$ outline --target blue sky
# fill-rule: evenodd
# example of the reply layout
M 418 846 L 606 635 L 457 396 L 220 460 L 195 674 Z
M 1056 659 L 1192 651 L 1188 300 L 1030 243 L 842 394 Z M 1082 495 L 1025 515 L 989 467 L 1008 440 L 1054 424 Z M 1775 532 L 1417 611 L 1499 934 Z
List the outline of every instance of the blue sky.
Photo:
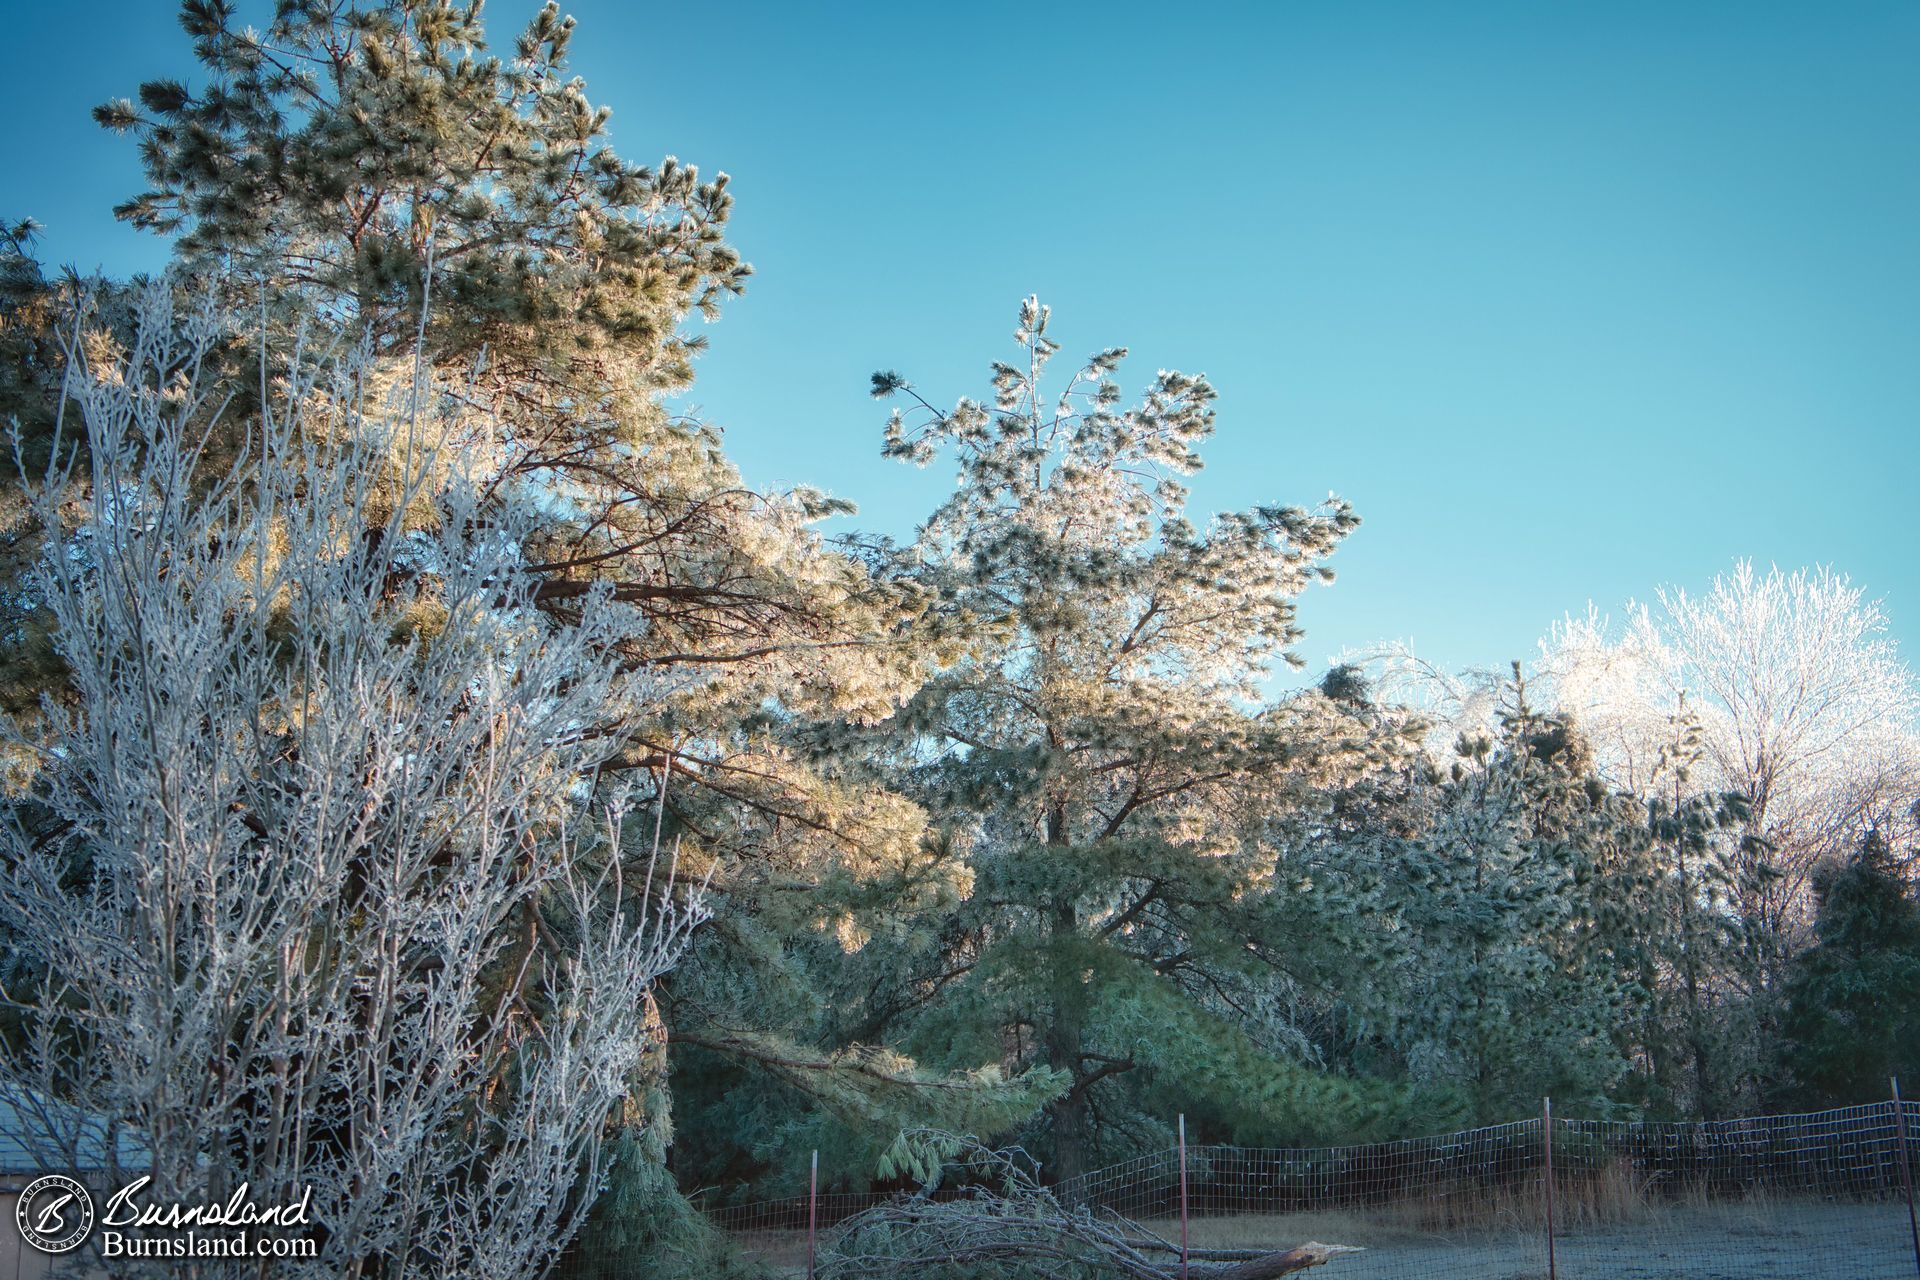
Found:
M 1334 561 L 1341 581 L 1304 602 L 1308 659 L 1398 636 L 1444 664 L 1504 664 L 1563 612 L 1648 594 L 1662 581 L 1699 588 L 1735 557 L 1840 567 L 1885 600 L 1910 653 L 1920 629 L 1914 490 L 1920 411 L 1920 6 L 1909 3 L 1030 5 L 906 6 L 662 5 L 576 0 L 575 65 L 593 98 L 612 107 L 616 148 L 642 161 L 668 153 L 735 177 L 735 238 L 759 274 L 716 327 L 696 397 L 753 484 L 816 483 L 861 504 L 863 526 L 904 534 L 937 503 L 948 470 L 913 471 L 878 457 L 882 409 L 864 395 L 872 369 L 899 368 L 935 401 L 984 392 L 986 362 L 1006 352 L 1019 297 L 1040 293 L 1071 356 L 1111 343 L 1131 346 L 1130 389 L 1164 366 L 1206 372 L 1221 392 L 1219 430 L 1194 490 L 1197 511 L 1343 494 L 1366 521 Z M 123 273 L 163 262 L 164 243 L 113 223 L 107 209 L 140 186 L 131 143 L 94 128 L 86 109 L 155 75 L 195 70 L 168 3 L 92 3 L 79 12 L 9 0 L 0 89 L 11 128 L 0 139 L 1 215 L 36 217 L 50 261 Z M 494 0 L 487 10 L 497 46 L 535 9 L 531 0 Z

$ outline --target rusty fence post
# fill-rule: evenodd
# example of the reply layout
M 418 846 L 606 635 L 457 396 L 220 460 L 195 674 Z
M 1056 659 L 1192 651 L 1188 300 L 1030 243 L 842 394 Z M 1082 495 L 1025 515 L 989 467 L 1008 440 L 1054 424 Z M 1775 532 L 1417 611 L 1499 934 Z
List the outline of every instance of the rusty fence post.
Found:
M 1544 1097 L 1543 1102 L 1542 1129 L 1543 1139 L 1546 1241 L 1549 1280 L 1557 1280 L 1557 1270 L 1554 1219 L 1555 1196 L 1552 1137 L 1552 1114 L 1550 1097 Z
M 808 1253 L 807 1274 L 809 1280 L 814 1280 L 815 1272 L 815 1256 L 817 1213 L 818 1179 L 818 1152 L 816 1148 L 812 1153 L 810 1169 L 810 1178 L 807 1249 Z
M 1920 1276 L 1920 1218 L 1916 1213 L 1904 1109 L 1898 1077 L 1891 1079 L 1892 1098 L 1898 1146 L 1898 1158 L 1903 1192 L 1909 1212 L 1909 1223 L 1916 1273 Z
M 1184 1114 L 1178 1116 L 1178 1136 L 1181 1258 L 1180 1271 L 1181 1280 L 1188 1280 L 1189 1249 L 1188 1228 L 1188 1183 L 1186 1129 Z

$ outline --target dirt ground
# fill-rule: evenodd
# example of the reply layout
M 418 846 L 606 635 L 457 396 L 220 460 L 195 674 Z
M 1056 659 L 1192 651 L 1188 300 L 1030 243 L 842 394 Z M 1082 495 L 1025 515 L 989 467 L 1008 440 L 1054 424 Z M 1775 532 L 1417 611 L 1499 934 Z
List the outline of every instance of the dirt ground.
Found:
M 1555 1258 L 1558 1280 L 1920 1280 L 1904 1205 L 1779 1203 L 1651 1210 L 1630 1224 L 1569 1231 L 1556 1238 Z M 1191 1224 L 1193 1247 L 1282 1248 L 1309 1240 L 1362 1246 L 1365 1252 L 1340 1256 L 1322 1270 L 1305 1273 L 1317 1280 L 1544 1280 L 1548 1275 L 1545 1241 L 1538 1231 L 1497 1231 L 1440 1236 L 1409 1231 L 1346 1213 L 1203 1219 Z M 741 1240 L 779 1274 L 805 1274 L 805 1242 L 804 1234 Z M 1157 1221 L 1145 1225 L 1168 1238 L 1177 1238 L 1178 1222 Z
M 1650 1210 L 1631 1224 L 1575 1230 L 1557 1236 L 1555 1244 L 1556 1273 L 1560 1280 L 1911 1280 L 1919 1278 L 1904 1205 L 1775 1203 Z M 1474 1233 L 1438 1237 L 1374 1226 L 1356 1215 L 1305 1215 L 1207 1221 L 1197 1224 L 1190 1235 L 1195 1245 L 1254 1247 L 1292 1244 L 1308 1239 L 1364 1246 L 1366 1252 L 1338 1257 L 1323 1270 L 1310 1273 L 1318 1280 L 1542 1280 L 1548 1275 L 1545 1241 L 1539 1231 Z

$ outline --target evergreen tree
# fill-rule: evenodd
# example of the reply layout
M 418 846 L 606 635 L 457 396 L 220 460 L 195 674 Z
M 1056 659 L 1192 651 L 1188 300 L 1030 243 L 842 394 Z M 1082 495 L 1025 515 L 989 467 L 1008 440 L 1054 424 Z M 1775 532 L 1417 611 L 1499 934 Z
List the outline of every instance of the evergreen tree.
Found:
M 38 227 L 29 219 L 0 227 L 0 422 L 14 431 L 28 472 L 43 471 L 47 460 L 42 444 L 49 440 L 64 360 L 54 333 L 60 293 L 32 252 Z M 0 488 L 0 596 L 0 632 L 8 641 L 0 649 L 0 711 L 25 716 L 63 669 L 50 635 L 51 617 L 36 593 L 21 586 L 44 541 L 32 504 L 18 484 L 19 476 L 8 474 L 9 483 Z
M 1047 335 L 1048 311 L 1031 297 L 1020 306 L 1017 360 L 993 364 L 994 399 L 938 411 L 895 373 L 876 374 L 874 394 L 912 400 L 887 425 L 886 452 L 922 464 L 950 450 L 960 466 L 957 490 L 930 518 L 913 550 L 921 577 L 946 605 L 990 626 L 964 661 L 930 680 L 890 725 L 907 785 L 950 829 L 972 877 L 971 893 L 905 987 L 908 1007 L 875 1020 L 901 1043 L 935 1059 L 1042 1064 L 1067 1082 L 1044 1116 L 1054 1177 L 1081 1172 L 1093 1150 L 1159 1136 L 1139 1097 L 1161 1075 L 1248 1125 L 1288 1123 L 1301 1132 L 1350 1123 L 1355 1091 L 1308 1065 L 1263 1053 L 1223 1002 L 1234 980 L 1290 949 L 1273 847 L 1263 836 L 1271 819 L 1362 762 L 1374 744 L 1317 693 L 1261 707 L 1261 683 L 1299 637 L 1294 601 L 1309 582 L 1331 579 L 1322 562 L 1358 522 L 1338 499 L 1316 511 L 1274 506 L 1220 515 L 1203 530 L 1183 515 L 1186 476 L 1213 427 L 1215 390 L 1202 377 L 1160 372 L 1139 404 L 1125 408 L 1114 376 L 1125 351 L 1101 350 L 1054 395 L 1042 383 L 1056 345 Z
M 1785 1074 L 1780 1090 L 1794 1101 L 1807 1106 L 1850 1104 L 1884 1096 L 1890 1076 L 1920 1082 L 1920 898 L 1902 874 L 1893 849 L 1877 830 L 1869 832 L 1855 855 L 1843 864 L 1826 869 L 1817 880 L 1816 944 L 1796 958 L 1787 993 Z
M 0 226 L 0 422 L 19 423 L 19 431 L 33 439 L 45 437 L 49 425 L 50 410 L 64 363 L 51 330 L 58 286 L 47 278 L 33 250 L 39 227 L 28 218 Z
M 430 346 L 441 360 L 483 359 L 489 388 L 521 397 L 660 390 L 690 381 L 687 358 L 700 344 L 675 332 L 690 309 L 713 315 L 722 297 L 738 292 L 749 271 L 723 237 L 731 203 L 724 174 L 708 182 L 670 156 L 654 167 L 621 160 L 605 143 L 609 112 L 590 103 L 565 62 L 575 23 L 545 4 L 503 59 L 488 52 L 478 2 L 402 0 L 346 5 L 320 0 L 280 0 L 264 33 L 237 26 L 230 0 L 184 0 L 179 18 L 207 78 L 197 90 L 175 77 L 145 81 L 136 95 L 95 109 L 100 124 L 136 135 L 150 188 L 116 207 L 116 214 L 136 226 L 176 235 L 178 257 L 189 266 L 236 265 L 277 293 L 320 294 L 388 350 L 413 346 L 431 262 L 442 307 L 428 315 Z
M 951 890 L 949 868 L 927 866 L 920 807 L 805 751 L 799 737 L 813 722 L 886 716 L 938 655 L 916 586 L 820 539 L 812 522 L 848 507 L 811 490 L 756 494 L 724 455 L 718 431 L 670 412 L 662 396 L 686 388 L 704 339 L 681 328 L 740 290 L 748 270 L 723 237 L 732 202 L 724 175 L 708 181 L 675 159 L 636 167 L 606 145 L 607 118 L 565 69 L 574 24 L 547 4 L 504 58 L 488 54 L 477 4 L 398 0 L 352 5 L 283 0 L 263 34 L 239 28 L 225 0 L 185 0 L 180 13 L 206 84 L 157 79 L 95 113 L 104 125 L 136 134 L 151 188 L 118 210 L 136 225 L 176 236 L 177 264 L 265 311 L 271 361 L 283 367 L 340 342 L 368 342 L 376 378 L 405 387 L 427 370 L 449 387 L 441 412 L 418 420 L 445 457 L 459 457 L 481 487 L 481 522 L 513 520 L 536 607 L 557 624 L 578 625 L 590 601 L 608 600 L 627 624 L 600 638 L 624 671 L 659 675 L 663 697 L 591 728 L 618 741 L 600 773 L 635 780 L 691 876 L 707 878 L 722 920 L 659 1000 L 661 1032 L 784 1082 L 789 1109 L 829 1104 L 881 1146 L 898 1130 L 905 1098 L 959 1099 L 932 1117 L 949 1120 L 993 1104 L 1032 1106 L 1025 1085 L 972 1076 L 928 1079 L 911 1064 L 816 1039 L 818 971 L 849 940 Z M 655 1136 L 622 1149 L 660 1159 L 668 1092 L 659 1054 L 634 1091 Z M 657 1168 L 628 1171 L 648 1187 L 663 1184 Z M 313 332 L 315 306 L 333 322 Z
M 317 303 L 340 316 L 340 337 L 397 357 L 394 377 L 410 377 L 416 349 L 478 408 L 507 419 L 507 429 L 474 428 L 454 443 L 494 472 L 490 493 L 544 515 L 526 549 L 543 609 L 565 621 L 603 584 L 645 620 L 617 643 L 633 666 L 702 665 L 744 665 L 769 684 L 873 715 L 899 694 L 911 664 L 870 658 L 893 638 L 898 597 L 877 590 L 859 563 L 823 553 L 807 522 L 842 507 L 807 489 L 768 497 L 746 490 L 712 430 L 670 415 L 660 395 L 687 387 L 703 338 L 679 327 L 741 289 L 748 270 L 723 237 L 732 202 L 724 175 L 708 182 L 670 157 L 654 168 L 627 163 L 606 144 L 608 116 L 565 71 L 574 24 L 547 4 L 503 59 L 487 52 L 477 4 L 400 0 L 353 6 L 283 0 L 265 33 L 237 28 L 226 0 L 184 0 L 180 16 L 208 82 L 196 92 L 174 78 L 146 82 L 137 97 L 98 108 L 101 123 L 136 134 L 151 188 L 117 210 L 135 225 L 175 235 L 177 264 L 190 271 L 220 266 L 220 278 L 284 304 L 302 321 Z M 825 672 L 846 620 L 878 639 L 859 660 Z M 671 753 L 670 734 L 654 734 L 640 759 Z
M 1402 981 L 1385 991 L 1375 1011 L 1389 1022 L 1416 1079 L 1459 1092 L 1475 1123 L 1504 1120 L 1529 1111 L 1543 1094 L 1599 1109 L 1628 1070 L 1633 1045 L 1622 1038 L 1640 997 L 1637 946 L 1645 936 L 1651 869 L 1641 808 L 1632 798 L 1611 793 L 1591 775 L 1585 744 L 1569 723 L 1532 707 L 1516 668 L 1494 733 L 1463 733 L 1446 774 L 1435 782 L 1427 817 L 1415 834 L 1363 841 L 1362 856 L 1379 860 L 1389 881 L 1388 899 L 1406 936 Z
M 1407 1081 L 1404 1060 L 1391 1040 L 1389 1019 L 1381 1017 L 1381 992 L 1394 988 L 1408 960 L 1397 910 L 1395 853 L 1382 843 L 1413 838 L 1429 821 L 1437 779 L 1420 743 L 1431 727 L 1420 716 L 1379 699 L 1373 681 L 1355 664 L 1335 664 L 1322 679 L 1318 691 L 1331 710 L 1350 721 L 1376 748 L 1374 759 L 1269 820 L 1267 836 L 1276 850 L 1276 883 L 1285 886 L 1288 948 L 1267 953 L 1272 966 L 1256 986 L 1260 999 L 1241 1002 L 1237 1015 L 1243 1022 L 1259 1011 L 1272 1010 L 1256 1024 L 1280 1051 L 1325 1062 L 1329 1068 L 1359 1079 Z M 1459 1123 L 1459 1101 L 1441 1091 L 1414 1089 L 1405 1112 L 1391 1122 L 1430 1131 Z
M 1741 867 L 1732 854 L 1747 813 L 1744 794 L 1700 792 L 1693 783 L 1705 753 L 1703 728 L 1683 697 L 1668 721 L 1668 740 L 1659 750 L 1648 781 L 1647 822 L 1663 872 L 1640 953 L 1650 1024 L 1644 1036 L 1650 1103 L 1661 1110 L 1713 1119 L 1724 1112 L 1742 1075 L 1735 1036 L 1727 1034 L 1739 1008 L 1728 987 L 1740 928 L 1734 902 Z M 1681 1083 L 1682 1064 L 1689 1079 Z

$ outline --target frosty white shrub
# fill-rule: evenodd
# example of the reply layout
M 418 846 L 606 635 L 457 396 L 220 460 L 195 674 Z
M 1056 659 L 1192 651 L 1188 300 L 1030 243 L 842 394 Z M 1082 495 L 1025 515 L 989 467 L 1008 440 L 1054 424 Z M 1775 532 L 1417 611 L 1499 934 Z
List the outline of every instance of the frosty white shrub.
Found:
M 452 457 L 432 455 L 438 399 L 418 381 L 380 397 L 366 358 L 340 360 L 324 375 L 267 379 L 239 461 L 214 466 L 203 448 L 212 411 L 195 373 L 231 327 L 215 312 L 177 314 L 165 287 L 146 296 L 138 341 L 109 368 L 75 360 L 66 412 L 88 445 L 32 489 L 50 544 L 35 585 L 55 617 L 70 690 L 41 728 L 15 727 L 32 779 L 0 830 L 8 1012 L 0 1082 L 16 1103 L 57 1111 L 41 1160 L 55 1168 L 86 1163 L 77 1115 L 120 1128 L 154 1177 L 144 1201 L 222 1202 L 244 1181 L 261 1203 L 295 1200 L 309 1185 L 321 1243 L 317 1259 L 165 1264 L 166 1274 L 515 1277 L 541 1275 L 577 1229 L 597 1186 L 603 1124 L 645 1056 L 665 1051 L 648 1033 L 649 993 L 704 913 L 697 888 L 675 890 L 671 868 L 621 852 L 622 826 L 652 829 L 594 778 L 605 749 L 591 728 L 660 693 L 604 660 L 613 606 L 591 600 L 580 626 L 557 628 L 526 605 L 513 512 L 483 505 Z

